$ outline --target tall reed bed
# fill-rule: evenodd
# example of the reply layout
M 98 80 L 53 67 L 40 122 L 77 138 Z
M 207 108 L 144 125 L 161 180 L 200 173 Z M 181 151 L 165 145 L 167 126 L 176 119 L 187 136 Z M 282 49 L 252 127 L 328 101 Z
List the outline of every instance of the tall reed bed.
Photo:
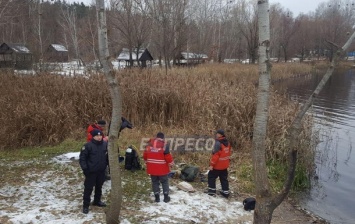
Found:
M 252 136 L 254 115 L 255 115 L 258 72 L 257 65 L 236 65 L 214 64 L 190 68 L 176 68 L 169 70 L 167 75 L 162 69 L 130 70 L 125 70 L 117 74 L 120 84 L 123 102 L 123 115 L 131 121 L 138 129 L 171 131 L 171 133 L 194 135 L 210 135 L 212 130 L 219 128 L 224 128 L 233 144 L 237 144 L 239 149 L 245 150 L 250 149 L 250 140 Z M 0 85 L 0 99 L 2 106 L 0 110 L 1 132 L 6 134 L 0 136 L 1 149 L 9 149 L 25 146 L 46 145 L 60 142 L 69 137 L 78 138 L 83 138 L 85 130 L 88 124 L 99 119 L 110 119 L 111 107 L 111 100 L 107 85 L 102 75 L 94 75 L 90 78 L 76 77 L 68 77 L 46 74 L 31 76 L 18 76 L 8 73 L 1 73 L 2 81 Z M 273 94 L 271 99 L 270 120 L 268 134 L 268 155 L 275 157 L 284 157 L 284 135 L 297 110 L 297 105 L 288 101 L 281 95 Z M 273 68 L 272 78 L 285 78 L 295 73 L 310 72 L 310 66 L 301 64 L 295 65 L 275 64 Z

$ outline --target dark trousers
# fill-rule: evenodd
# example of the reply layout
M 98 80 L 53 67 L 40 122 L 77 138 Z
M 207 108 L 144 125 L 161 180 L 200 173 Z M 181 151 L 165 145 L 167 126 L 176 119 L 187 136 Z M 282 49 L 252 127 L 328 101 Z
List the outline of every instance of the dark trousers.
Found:
M 151 175 L 152 187 L 154 194 L 160 194 L 160 182 L 162 185 L 164 195 L 165 194 L 169 194 L 169 184 L 168 175 L 158 176 Z
M 216 179 L 219 177 L 222 188 L 222 192 L 227 195 L 228 193 L 229 195 L 229 189 L 228 174 L 228 170 L 226 169 L 222 170 L 218 170 L 212 169 L 214 170 L 210 170 L 208 174 L 208 193 L 211 194 L 216 194 Z
M 85 207 L 89 207 L 91 199 L 91 196 L 94 186 L 95 188 L 94 202 L 98 202 L 101 200 L 102 192 L 102 186 L 105 180 L 105 171 L 101 171 L 103 172 L 98 172 L 90 173 L 85 176 L 84 187 L 83 202 L 83 206 Z

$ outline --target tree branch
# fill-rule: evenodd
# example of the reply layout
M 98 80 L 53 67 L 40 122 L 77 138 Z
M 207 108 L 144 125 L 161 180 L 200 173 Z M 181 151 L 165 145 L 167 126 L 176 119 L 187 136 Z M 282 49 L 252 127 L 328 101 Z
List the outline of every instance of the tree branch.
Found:
M 327 40 L 325 40 L 326 42 L 335 47 L 338 49 L 341 49 L 341 47 L 335 43 L 331 41 Z

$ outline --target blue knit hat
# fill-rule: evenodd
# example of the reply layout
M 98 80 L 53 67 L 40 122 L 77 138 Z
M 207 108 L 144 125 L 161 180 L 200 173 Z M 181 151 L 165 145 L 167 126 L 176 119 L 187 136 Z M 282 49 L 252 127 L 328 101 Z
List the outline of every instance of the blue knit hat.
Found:
M 162 132 L 158 132 L 156 137 L 159 138 L 164 139 L 165 136 L 164 135 Z
M 218 129 L 216 132 L 216 134 L 222 134 L 220 135 L 225 136 L 225 133 L 223 129 Z
M 99 129 L 93 129 L 95 130 L 91 131 L 90 135 L 91 133 L 92 137 L 99 135 L 103 136 L 101 135 L 103 135 L 102 131 L 98 130 Z

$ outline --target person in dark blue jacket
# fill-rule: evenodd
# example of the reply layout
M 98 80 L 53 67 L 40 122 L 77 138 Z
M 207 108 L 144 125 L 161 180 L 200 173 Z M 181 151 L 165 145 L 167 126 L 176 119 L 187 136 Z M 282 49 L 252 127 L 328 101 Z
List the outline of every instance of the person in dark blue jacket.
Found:
M 103 134 L 101 130 L 95 129 L 90 133 L 93 137 L 90 142 L 88 142 L 82 147 L 79 158 L 79 162 L 85 176 L 84 186 L 83 203 L 83 213 L 86 214 L 89 212 L 89 207 L 91 199 L 91 195 L 94 187 L 95 187 L 95 192 L 93 204 L 95 206 L 104 207 L 107 205 L 101 201 L 102 191 L 102 186 L 105 180 L 105 170 L 108 164 L 108 159 L 107 142 L 103 140 Z

